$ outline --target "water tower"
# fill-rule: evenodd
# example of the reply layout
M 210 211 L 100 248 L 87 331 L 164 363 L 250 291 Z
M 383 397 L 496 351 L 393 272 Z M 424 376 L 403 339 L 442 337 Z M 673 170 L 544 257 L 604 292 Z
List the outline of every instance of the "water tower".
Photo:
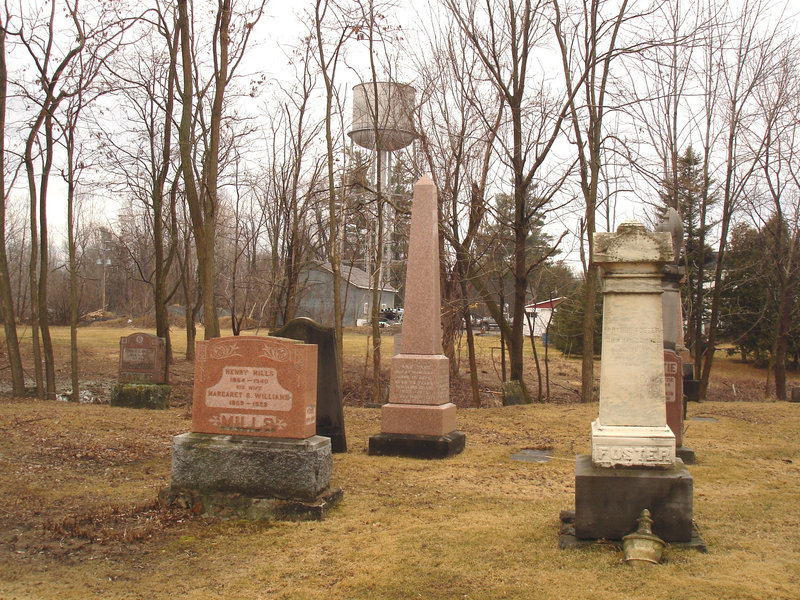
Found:
M 389 194 L 391 175 L 391 153 L 410 145 L 417 136 L 412 117 L 415 104 L 415 88 L 409 85 L 395 82 L 366 82 L 353 87 L 353 119 L 352 128 L 348 135 L 358 146 L 376 152 L 376 157 L 381 154 L 380 173 L 376 167 L 376 184 L 380 181 L 380 186 L 384 194 Z M 384 283 L 384 274 L 390 259 L 391 236 L 385 236 L 382 261 L 379 267 L 379 278 L 381 289 Z M 384 219 L 388 232 L 393 229 L 388 219 Z M 365 268 L 370 271 L 368 263 Z
M 412 116 L 415 100 L 415 89 L 410 85 L 391 82 L 367 82 L 353 87 L 353 120 L 352 129 L 348 134 L 356 144 L 366 149 L 387 152 L 399 150 L 409 145 L 417 136 L 414 130 Z

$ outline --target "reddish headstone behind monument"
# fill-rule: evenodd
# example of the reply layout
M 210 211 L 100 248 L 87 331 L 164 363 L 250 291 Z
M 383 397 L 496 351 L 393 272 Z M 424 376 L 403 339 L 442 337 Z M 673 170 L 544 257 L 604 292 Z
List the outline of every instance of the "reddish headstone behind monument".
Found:
M 666 408 L 667 424 L 674 433 L 676 441 L 676 447 L 680 447 L 682 443 L 683 413 L 683 384 L 682 361 L 680 356 L 673 350 L 664 350 L 665 387 L 666 397 Z
M 162 384 L 167 383 L 166 356 L 166 343 L 164 339 L 147 333 L 134 333 L 120 339 L 119 375 L 118 380 L 122 383 Z
M 315 436 L 316 427 L 317 346 L 277 337 L 247 337 L 237 336 L 197 342 L 196 352 L 192 426 L 193 432 L 204 433 L 302 439 Z

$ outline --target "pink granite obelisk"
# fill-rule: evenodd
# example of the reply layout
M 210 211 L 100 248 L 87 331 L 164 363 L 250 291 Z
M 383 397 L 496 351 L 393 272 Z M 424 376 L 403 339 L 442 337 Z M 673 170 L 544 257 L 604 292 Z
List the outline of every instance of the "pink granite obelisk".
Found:
M 392 358 L 389 402 L 382 407 L 381 433 L 370 438 L 370 454 L 376 454 L 439 458 L 455 454 L 463 450 L 465 438 L 463 433 L 456 431 L 456 406 L 449 401 L 449 359 L 442 354 L 438 216 L 437 191 L 431 178 L 425 175 L 414 186 L 414 191 L 406 279 L 401 348 L 401 352 Z

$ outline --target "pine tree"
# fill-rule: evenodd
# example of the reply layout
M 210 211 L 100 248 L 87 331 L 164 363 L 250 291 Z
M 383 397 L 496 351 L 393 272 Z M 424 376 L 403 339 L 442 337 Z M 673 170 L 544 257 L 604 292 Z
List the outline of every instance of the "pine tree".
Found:
M 702 167 L 702 157 L 689 146 L 682 155 L 678 157 L 677 179 L 674 181 L 670 178 L 664 182 L 664 188 L 660 195 L 664 207 L 659 210 L 659 217 L 663 216 L 670 207 L 675 208 L 681 216 L 684 229 L 684 248 L 682 262 L 686 268 L 686 276 L 682 291 L 683 310 L 686 323 L 685 343 L 694 355 L 701 353 L 704 345 L 703 334 L 707 308 L 705 294 L 705 285 L 710 281 L 712 272 L 706 268 L 715 260 L 715 254 L 707 242 L 709 226 L 705 217 L 717 199 L 712 193 L 703 193 L 711 187 L 713 181 L 705 180 Z M 703 197 L 710 199 L 703 206 Z

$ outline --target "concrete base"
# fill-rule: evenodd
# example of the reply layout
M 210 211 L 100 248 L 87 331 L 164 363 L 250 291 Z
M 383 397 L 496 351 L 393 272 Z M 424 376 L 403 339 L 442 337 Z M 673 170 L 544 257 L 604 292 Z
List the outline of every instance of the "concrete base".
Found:
M 505 382 L 502 384 L 503 406 L 507 406 L 520 405 L 530 403 L 530 399 L 527 403 L 523 393 L 521 383 L 517 380 L 511 380 Z
M 117 383 L 112 386 L 109 404 L 112 406 L 119 407 L 153 409 L 168 409 L 171 392 L 171 386 L 163 384 Z
M 650 509 L 653 520 L 652 532 L 667 542 L 687 542 L 691 540 L 693 512 L 693 478 L 681 461 L 677 461 L 673 469 L 620 468 L 602 468 L 594 467 L 588 455 L 576 456 L 575 479 L 575 536 L 580 539 L 597 539 L 618 540 L 637 529 L 637 519 L 644 508 Z
M 612 546 L 621 550 L 623 546 L 622 540 L 590 539 L 580 539 L 575 536 L 575 511 L 561 511 L 560 515 L 561 527 L 559 533 L 559 549 L 581 549 L 596 546 Z M 702 552 L 707 552 L 707 546 L 693 522 L 691 539 L 687 542 L 674 542 L 670 543 L 671 547 L 696 550 Z
M 456 455 L 462 452 L 465 446 L 465 433 L 458 431 L 453 431 L 445 435 L 437 436 L 382 433 L 369 437 L 369 455 L 386 456 L 394 456 L 429 459 L 444 458 Z
M 676 449 L 676 456 L 686 465 L 692 465 L 696 464 L 696 456 L 694 450 L 685 446 L 681 446 Z
M 243 496 L 238 494 L 210 493 L 204 494 L 194 490 L 182 488 L 165 488 L 159 494 L 159 501 L 166 506 L 178 506 L 195 513 L 225 519 L 270 520 L 295 521 L 306 520 L 323 520 L 328 512 L 341 501 L 343 494 L 340 488 L 328 489 L 313 500 L 307 501 Z
M 254 498 L 273 498 L 289 500 L 313 501 L 328 489 L 332 468 L 331 443 L 328 437 L 314 436 L 304 439 L 265 438 L 197 433 L 187 433 L 173 437 L 171 484 L 172 489 L 190 489 L 202 494 L 237 494 Z

